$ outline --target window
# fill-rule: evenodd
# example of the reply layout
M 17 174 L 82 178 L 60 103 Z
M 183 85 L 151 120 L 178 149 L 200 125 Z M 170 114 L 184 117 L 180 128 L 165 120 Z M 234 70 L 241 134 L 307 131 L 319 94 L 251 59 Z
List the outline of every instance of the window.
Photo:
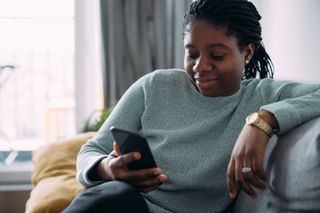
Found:
M 75 105 L 74 92 L 74 0 L 0 0 L 0 27 L 1 31 L 0 42 L 0 137 L 0 151 L 21 150 L 31 150 L 45 142 L 51 141 L 61 137 L 65 137 L 75 133 L 74 110 Z

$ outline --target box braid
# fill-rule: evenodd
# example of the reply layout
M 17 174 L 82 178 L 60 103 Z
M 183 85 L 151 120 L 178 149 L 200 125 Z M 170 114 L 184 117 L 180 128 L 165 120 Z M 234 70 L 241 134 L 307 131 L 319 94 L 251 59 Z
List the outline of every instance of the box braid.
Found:
M 255 6 L 250 2 L 246 0 L 197 0 L 191 4 L 188 11 L 185 16 L 185 27 L 196 20 L 204 20 L 217 26 L 227 27 L 227 35 L 234 35 L 237 39 L 237 41 L 240 51 L 243 51 L 245 46 L 251 43 L 255 45 L 255 51 L 249 63 L 245 67 L 242 79 L 256 78 L 258 73 L 258 78 L 273 78 L 273 65 L 271 60 L 262 43 L 261 30 L 261 26 L 259 22 L 261 18 Z

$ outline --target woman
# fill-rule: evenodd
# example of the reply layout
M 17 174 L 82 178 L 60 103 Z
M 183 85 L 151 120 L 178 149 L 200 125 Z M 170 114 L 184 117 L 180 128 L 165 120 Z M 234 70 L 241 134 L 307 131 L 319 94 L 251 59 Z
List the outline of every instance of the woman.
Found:
M 269 78 L 273 76 L 271 61 L 262 44 L 260 21 L 260 16 L 252 3 L 245 0 L 199 0 L 192 3 L 185 17 L 184 43 L 185 49 L 185 70 L 158 70 L 146 75 L 133 84 L 123 96 L 95 138 L 84 145 L 79 153 L 77 178 L 85 187 L 92 187 L 83 192 L 65 212 L 73 212 L 76 205 L 81 206 L 82 211 L 133 212 L 227 212 L 237 194 L 238 185 L 252 197 L 256 196 L 253 186 L 264 189 L 266 177 L 263 168 L 263 159 L 266 145 L 271 135 L 284 133 L 304 122 L 320 115 L 319 105 L 320 101 L 320 85 L 309 85 L 290 82 L 275 81 Z M 138 152 L 120 155 L 117 146 L 113 146 L 113 139 L 108 128 L 112 126 L 143 132 L 146 137 L 159 168 L 136 170 L 129 170 L 126 165 L 142 157 Z

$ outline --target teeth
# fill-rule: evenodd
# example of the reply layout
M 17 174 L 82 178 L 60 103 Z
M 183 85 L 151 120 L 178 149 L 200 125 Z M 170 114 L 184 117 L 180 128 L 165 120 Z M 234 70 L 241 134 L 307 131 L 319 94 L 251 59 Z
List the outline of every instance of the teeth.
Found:
M 197 72 L 194 74 L 194 78 L 199 78 L 199 72 Z

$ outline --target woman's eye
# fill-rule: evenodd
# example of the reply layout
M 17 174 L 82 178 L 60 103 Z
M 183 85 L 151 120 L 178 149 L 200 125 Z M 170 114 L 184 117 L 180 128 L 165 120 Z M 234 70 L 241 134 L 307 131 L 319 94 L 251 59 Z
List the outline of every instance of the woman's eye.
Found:
M 211 56 L 214 60 L 221 61 L 224 59 L 225 55 L 211 55 Z
M 195 59 L 199 56 L 195 55 L 188 55 L 188 59 L 194 60 Z

